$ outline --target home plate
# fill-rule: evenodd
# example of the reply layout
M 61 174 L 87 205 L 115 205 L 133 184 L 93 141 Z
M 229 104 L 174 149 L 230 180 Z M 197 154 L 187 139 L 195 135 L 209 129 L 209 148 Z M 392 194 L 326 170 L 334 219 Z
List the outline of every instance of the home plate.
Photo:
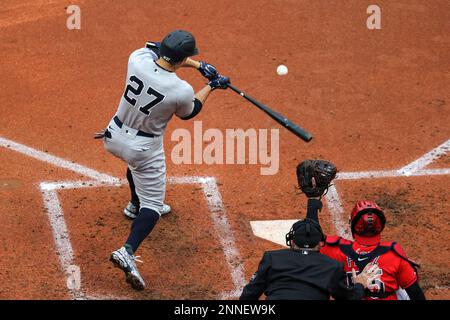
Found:
M 253 232 L 256 236 L 264 239 L 278 244 L 282 246 L 286 246 L 285 236 L 290 230 L 293 224 L 299 220 L 297 219 L 293 220 L 277 220 L 255 221 L 249 221 Z

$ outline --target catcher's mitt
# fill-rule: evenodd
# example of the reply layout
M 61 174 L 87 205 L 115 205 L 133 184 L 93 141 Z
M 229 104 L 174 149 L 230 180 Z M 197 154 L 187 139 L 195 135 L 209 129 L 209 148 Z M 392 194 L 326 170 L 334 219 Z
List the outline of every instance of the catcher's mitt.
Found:
M 303 193 L 308 197 L 317 197 L 322 196 L 324 192 L 328 189 L 331 184 L 331 181 L 335 178 L 337 171 L 335 165 L 328 161 L 322 160 L 306 160 L 297 165 L 297 178 L 299 186 Z

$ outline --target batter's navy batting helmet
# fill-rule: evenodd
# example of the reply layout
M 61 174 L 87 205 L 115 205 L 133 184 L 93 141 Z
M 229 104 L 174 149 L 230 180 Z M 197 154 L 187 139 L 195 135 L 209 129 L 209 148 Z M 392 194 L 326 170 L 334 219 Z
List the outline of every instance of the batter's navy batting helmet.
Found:
M 311 219 L 307 218 L 306 219 L 297 221 L 298 222 L 294 223 L 290 231 L 286 235 L 286 245 L 291 247 L 291 241 L 293 241 L 298 247 L 303 248 L 312 248 L 316 246 L 322 241 L 325 241 L 325 237 L 319 223 Z
M 370 237 L 375 236 L 381 233 L 385 226 L 386 220 L 385 216 L 383 212 L 377 204 L 373 201 L 366 201 L 362 200 L 357 202 L 354 207 L 351 213 L 351 230 L 353 234 L 364 237 Z
M 162 41 L 160 51 L 161 58 L 172 64 L 175 64 L 182 61 L 184 58 L 196 55 L 200 52 L 198 50 L 196 47 L 196 42 L 194 36 L 189 32 L 182 30 L 177 30 L 169 33 Z

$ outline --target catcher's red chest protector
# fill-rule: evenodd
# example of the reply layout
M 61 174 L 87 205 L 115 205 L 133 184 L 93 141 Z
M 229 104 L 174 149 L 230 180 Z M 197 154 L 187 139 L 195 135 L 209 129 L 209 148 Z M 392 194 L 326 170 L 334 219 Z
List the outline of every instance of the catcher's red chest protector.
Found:
M 376 263 L 382 271 L 381 279 L 370 287 L 370 296 L 365 299 L 398 300 L 395 292 L 400 287 L 405 289 L 417 281 L 418 277 L 416 269 L 418 265 L 408 259 L 402 247 L 394 242 L 382 242 L 377 245 L 371 246 L 363 246 L 356 242 L 351 241 L 335 236 L 333 237 L 327 236 L 325 244 L 321 248 L 320 252 L 334 259 L 343 263 L 347 278 L 348 284 L 351 284 L 352 268 L 358 273 L 370 262 Z

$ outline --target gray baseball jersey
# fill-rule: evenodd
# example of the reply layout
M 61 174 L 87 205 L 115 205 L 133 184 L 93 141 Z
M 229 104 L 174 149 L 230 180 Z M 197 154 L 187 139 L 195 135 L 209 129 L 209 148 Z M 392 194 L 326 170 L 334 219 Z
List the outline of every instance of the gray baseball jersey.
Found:
M 118 118 L 126 125 L 132 128 L 156 135 L 162 135 L 169 121 L 172 117 L 174 113 L 181 118 L 188 116 L 192 113 L 194 106 L 194 92 L 192 87 L 186 81 L 182 80 L 173 72 L 168 71 L 162 68 L 155 63 L 157 57 L 155 53 L 146 47 L 135 51 L 130 55 L 128 63 L 127 80 L 124 94 L 121 98 L 117 113 Z
M 163 146 L 163 134 L 167 124 L 174 114 L 182 118 L 191 114 L 194 108 L 194 95 L 193 88 L 186 82 L 178 78 L 174 72 L 170 72 L 158 66 L 155 62 L 157 56 L 150 49 L 145 48 L 134 51 L 130 56 L 128 63 L 127 81 L 125 91 L 118 108 L 116 115 L 122 123 L 121 127 L 112 119 L 108 126 L 109 135 L 105 137 L 104 146 L 109 152 L 126 162 L 131 171 L 136 191 L 140 201 L 140 206 L 152 209 L 159 213 L 162 209 L 165 196 L 166 182 L 166 171 L 165 156 Z M 153 138 L 139 135 L 138 131 L 154 134 Z

